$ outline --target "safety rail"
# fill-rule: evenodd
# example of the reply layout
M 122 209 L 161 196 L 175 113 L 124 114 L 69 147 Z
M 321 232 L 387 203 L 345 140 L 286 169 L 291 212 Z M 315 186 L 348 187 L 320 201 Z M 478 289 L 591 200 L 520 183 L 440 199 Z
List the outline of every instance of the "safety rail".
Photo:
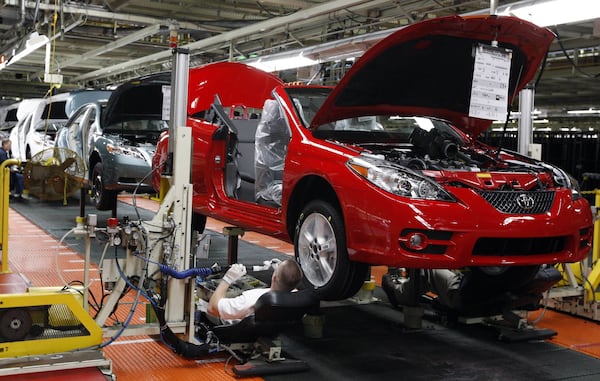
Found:
M 587 280 L 584 286 L 586 290 L 586 299 L 597 301 L 600 297 L 600 293 L 596 292 L 600 283 L 600 263 L 597 262 L 600 257 L 600 215 L 597 213 L 600 212 L 599 205 L 600 207 L 600 189 L 596 189 L 589 191 L 582 191 L 582 195 L 594 195 L 594 205 L 592 206 L 594 221 L 593 239 L 591 260 L 589 268 L 591 268 L 591 272 L 588 275 L 582 274 Z
M 2 251 L 1 273 L 9 273 L 8 248 L 8 223 L 9 205 L 10 183 L 10 166 L 15 165 L 21 165 L 21 161 L 16 159 L 8 159 L 0 164 L 0 190 L 2 191 L 0 197 L 0 247 Z

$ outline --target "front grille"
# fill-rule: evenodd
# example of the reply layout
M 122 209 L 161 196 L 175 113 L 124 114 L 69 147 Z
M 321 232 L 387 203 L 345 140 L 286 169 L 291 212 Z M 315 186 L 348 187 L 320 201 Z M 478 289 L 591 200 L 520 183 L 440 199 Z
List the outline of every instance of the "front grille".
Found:
M 531 238 L 482 238 L 478 239 L 473 250 L 473 255 L 482 256 L 516 256 L 539 255 L 562 252 L 565 248 L 567 236 L 557 236 L 555 237 Z
M 532 192 L 518 191 L 477 191 L 485 200 L 502 213 L 513 214 L 541 214 L 549 211 L 553 203 L 555 192 L 551 191 L 536 191 Z

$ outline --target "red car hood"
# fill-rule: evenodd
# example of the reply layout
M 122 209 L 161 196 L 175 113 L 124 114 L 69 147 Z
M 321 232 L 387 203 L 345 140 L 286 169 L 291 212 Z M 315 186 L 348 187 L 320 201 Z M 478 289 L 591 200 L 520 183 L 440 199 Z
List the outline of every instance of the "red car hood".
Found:
M 337 120 L 375 114 L 426 116 L 443 119 L 469 134 L 475 137 L 488 128 L 492 121 L 468 116 L 475 61 L 473 51 L 477 44 L 491 45 L 496 40 L 500 48 L 510 49 L 512 53 L 508 94 L 508 103 L 529 82 L 533 79 L 554 37 L 553 32 L 517 18 L 493 16 L 477 16 L 469 17 L 451 16 L 413 24 L 392 34 L 367 51 L 353 66 L 334 89 L 312 121 L 311 128 L 316 129 L 320 126 Z

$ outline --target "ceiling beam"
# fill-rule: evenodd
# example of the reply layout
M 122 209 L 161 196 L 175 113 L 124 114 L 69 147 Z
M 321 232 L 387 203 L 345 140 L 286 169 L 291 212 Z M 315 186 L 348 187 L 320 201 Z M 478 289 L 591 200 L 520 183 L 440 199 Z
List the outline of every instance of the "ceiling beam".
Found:
M 162 25 L 168 25 L 171 21 L 164 18 L 159 18 L 136 15 L 121 13 L 107 11 L 99 7 L 95 7 L 88 4 L 67 3 L 60 6 L 43 2 L 36 3 L 35 1 L 25 1 L 25 8 L 34 9 L 37 7 L 41 10 L 69 13 L 70 14 L 78 14 L 91 17 L 106 19 L 116 22 L 127 22 L 136 24 L 151 25 L 157 24 Z M 177 21 L 180 28 L 211 31 L 215 28 L 203 26 L 201 23 L 182 22 Z M 4 5 L 9 6 L 20 6 L 20 0 L 3 0 Z
M 104 2 L 111 11 L 116 11 L 120 9 L 122 7 L 128 4 L 131 0 L 114 0 L 112 1 L 106 1 Z
M 201 40 L 182 46 L 191 51 L 201 49 L 226 42 L 233 41 L 239 38 L 257 33 L 261 33 L 299 21 L 305 21 L 318 16 L 341 10 L 346 9 L 355 5 L 365 4 L 365 0 L 336 0 L 323 3 L 317 6 L 302 10 L 289 15 L 274 18 L 231 31 L 223 33 Z M 72 80 L 79 81 L 96 78 L 108 74 L 117 74 L 148 63 L 168 59 L 172 54 L 170 50 L 166 50 L 148 56 L 142 57 L 78 76 Z
M 132 33 L 124 37 L 90 51 L 86 52 L 79 56 L 58 63 L 59 68 L 69 67 L 93 57 L 106 53 L 118 48 L 122 47 L 155 34 L 160 30 L 160 25 L 155 24 Z

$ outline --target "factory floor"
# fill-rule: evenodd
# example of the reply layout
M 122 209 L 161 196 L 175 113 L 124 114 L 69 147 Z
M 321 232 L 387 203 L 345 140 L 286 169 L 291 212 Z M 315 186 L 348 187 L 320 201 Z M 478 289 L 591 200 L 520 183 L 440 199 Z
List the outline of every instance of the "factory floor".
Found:
M 159 380 L 234 380 L 227 358 L 217 356 L 199 361 L 182 359 L 152 336 L 123 336 L 103 349 L 104 355 L 112 361 L 112 372 L 118 381 Z M 64 243 L 60 245 L 57 239 L 12 208 L 9 212 L 9 267 L 12 272 L 22 274 L 35 286 L 56 286 L 73 279 L 83 279 L 82 255 Z M 533 321 L 541 317 L 536 327 L 554 329 L 559 334 L 546 342 L 563 349 L 552 349 L 552 353 L 559 353 L 562 357 L 571 353 L 579 353 L 584 365 L 571 371 L 564 369 L 565 364 L 547 364 L 563 368 L 559 376 L 548 370 L 539 379 L 597 379 L 600 374 L 600 344 L 600 325 L 595 322 L 547 310 L 528 314 L 528 319 Z M 286 255 L 293 255 L 293 248 L 290 244 L 254 233 L 247 232 L 240 240 Z M 11 376 L 5 379 L 16 380 L 98 380 L 98 373 L 86 375 L 65 372 L 51 373 L 46 372 L 42 375 Z M 157 203 L 153 200 L 137 198 L 137 206 L 152 211 L 157 209 Z M 306 342 L 299 352 L 309 351 L 314 344 L 315 348 L 333 345 L 330 339 L 322 343 Z M 372 272 L 373 279 L 379 284 L 382 276 L 386 271 L 386 267 L 373 267 Z M 206 228 L 219 233 L 225 225 L 209 218 Z M 96 282 L 94 287 L 99 287 L 98 270 L 94 267 L 91 273 L 92 281 Z M 321 372 L 321 376 L 310 376 L 313 380 L 337 378 L 334 376 L 323 376 L 328 372 Z M 137 312 L 134 319 L 139 323 L 144 323 L 145 313 Z M 352 332 L 347 332 L 346 336 L 360 335 L 361 329 L 356 327 Z M 378 369 L 368 369 L 372 379 L 377 379 Z M 122 203 L 132 203 L 128 196 L 119 197 Z M 519 348 L 511 347 L 516 351 L 514 356 L 523 356 Z M 589 363 L 598 369 L 589 372 Z M 401 379 L 417 379 L 405 374 Z M 115 319 L 124 320 L 124 313 Z M 356 351 L 363 351 L 369 348 L 356 348 Z M 262 380 L 262 378 L 249 378 L 249 380 Z M 366 312 L 362 308 L 358 314 Z M 448 375 L 447 379 L 456 379 Z M 499 351 L 506 351 L 502 346 Z

